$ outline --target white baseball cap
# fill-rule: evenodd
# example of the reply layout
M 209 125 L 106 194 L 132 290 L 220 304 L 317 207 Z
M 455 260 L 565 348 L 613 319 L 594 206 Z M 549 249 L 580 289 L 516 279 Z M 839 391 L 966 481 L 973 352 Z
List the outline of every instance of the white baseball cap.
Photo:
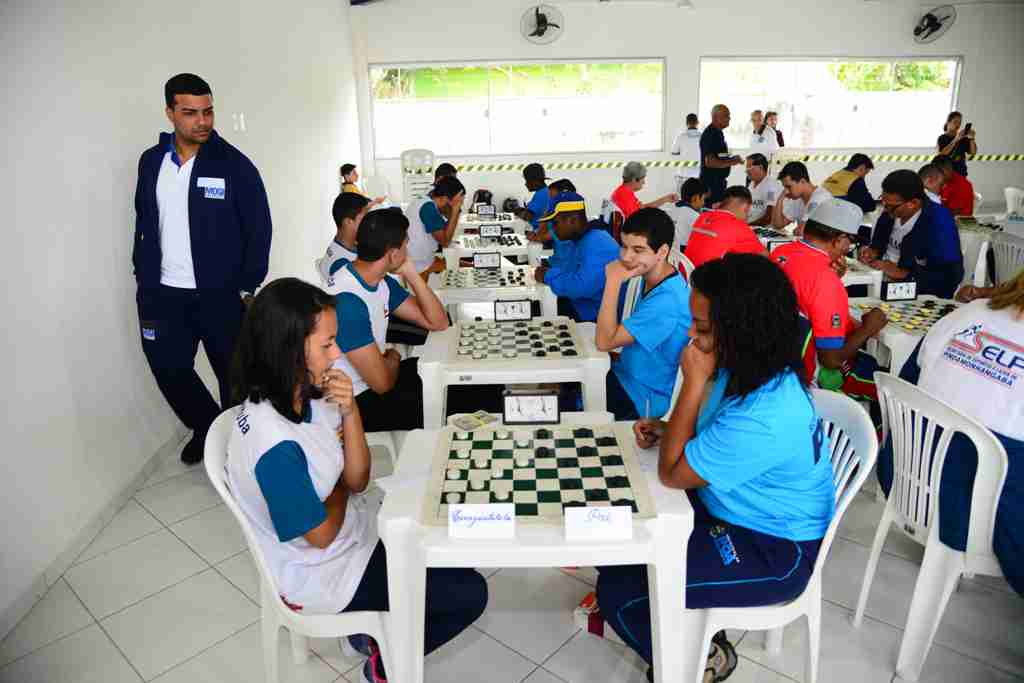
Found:
M 828 227 L 852 235 L 857 235 L 863 218 L 863 212 L 857 205 L 845 200 L 833 198 L 820 203 L 807 218 Z

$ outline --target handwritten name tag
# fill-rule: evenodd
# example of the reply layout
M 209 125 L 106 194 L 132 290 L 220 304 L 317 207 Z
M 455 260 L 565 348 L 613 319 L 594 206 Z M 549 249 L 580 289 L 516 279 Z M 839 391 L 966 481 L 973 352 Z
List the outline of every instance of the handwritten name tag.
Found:
M 515 504 L 452 504 L 448 510 L 448 529 L 450 538 L 477 539 L 510 539 L 515 537 Z
M 570 541 L 613 540 L 624 540 L 633 538 L 632 513 L 630 507 L 616 506 L 614 507 L 568 507 L 564 509 L 565 529 L 566 539 Z

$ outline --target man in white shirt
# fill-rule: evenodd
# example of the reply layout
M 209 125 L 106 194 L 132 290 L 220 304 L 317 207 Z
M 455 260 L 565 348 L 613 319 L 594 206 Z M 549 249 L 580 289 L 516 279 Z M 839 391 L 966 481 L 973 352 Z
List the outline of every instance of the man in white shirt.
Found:
M 748 224 L 754 226 L 769 226 L 772 221 L 772 211 L 777 201 L 784 193 L 783 185 L 778 179 L 770 177 L 768 173 L 769 160 L 762 153 L 755 153 L 748 156 L 746 160 L 746 170 L 750 183 L 748 188 L 752 197 L 752 204 L 748 219 Z
M 777 200 L 772 213 L 772 226 L 781 230 L 794 221 L 798 225 L 794 233 L 798 236 L 802 235 L 803 226 L 807 219 L 819 205 L 832 199 L 831 193 L 823 187 L 819 187 L 811 183 L 806 165 L 802 162 L 794 161 L 787 163 L 780 172 L 778 176 L 785 190 L 784 195 Z
M 685 118 L 686 126 L 677 133 L 671 146 L 671 154 L 680 156 L 682 161 L 693 162 L 681 168 L 674 175 L 678 189 L 687 178 L 698 177 L 700 172 L 700 142 L 701 132 L 698 127 L 699 123 L 697 115 L 690 112 Z

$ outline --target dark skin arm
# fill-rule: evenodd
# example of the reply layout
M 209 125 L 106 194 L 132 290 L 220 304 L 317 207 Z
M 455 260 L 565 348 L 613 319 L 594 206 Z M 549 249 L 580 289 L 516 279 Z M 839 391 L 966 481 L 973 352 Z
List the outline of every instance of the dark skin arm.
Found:
M 861 325 L 846 338 L 844 346 L 839 349 L 819 349 L 817 355 L 823 366 L 832 369 L 837 369 L 845 362 L 854 358 L 859 350 L 869 338 L 875 335 L 887 324 L 888 320 L 884 312 L 879 309 L 875 308 L 867 312 L 862 318 Z

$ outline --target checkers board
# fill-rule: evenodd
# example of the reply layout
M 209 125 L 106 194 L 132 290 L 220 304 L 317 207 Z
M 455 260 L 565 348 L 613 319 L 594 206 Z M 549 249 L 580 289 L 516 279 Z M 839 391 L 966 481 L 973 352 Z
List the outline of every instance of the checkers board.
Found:
M 500 247 L 512 248 L 519 247 L 527 247 L 527 241 L 517 234 L 508 234 L 495 238 L 484 238 L 477 236 L 465 235 L 458 241 L 461 247 L 467 249 L 482 249 Z
M 453 342 L 452 360 L 495 361 L 525 360 L 538 361 L 581 357 L 581 350 L 574 321 L 564 317 L 555 317 L 512 322 L 477 321 L 473 322 L 465 321 L 458 323 L 458 333 Z
M 632 445 L 629 425 L 557 425 L 538 428 L 508 427 L 486 428 L 467 432 L 445 429 L 441 431 L 424 505 L 424 523 L 431 525 L 447 525 L 449 504 L 480 504 L 511 503 L 515 505 L 517 524 L 562 524 L 564 507 L 596 507 L 623 506 L 632 508 L 634 518 L 649 518 L 655 515 L 646 480 Z
M 914 301 L 900 302 L 860 303 L 852 304 L 861 316 L 871 309 L 876 307 L 881 309 L 888 318 L 888 324 L 899 328 L 907 332 L 923 335 L 938 320 L 958 308 L 959 304 L 951 300 L 919 299 Z
M 491 269 L 460 268 L 447 270 L 440 276 L 440 288 L 451 289 L 489 288 L 508 287 L 523 287 L 535 285 L 532 270 L 524 267 L 515 267 L 511 268 Z

